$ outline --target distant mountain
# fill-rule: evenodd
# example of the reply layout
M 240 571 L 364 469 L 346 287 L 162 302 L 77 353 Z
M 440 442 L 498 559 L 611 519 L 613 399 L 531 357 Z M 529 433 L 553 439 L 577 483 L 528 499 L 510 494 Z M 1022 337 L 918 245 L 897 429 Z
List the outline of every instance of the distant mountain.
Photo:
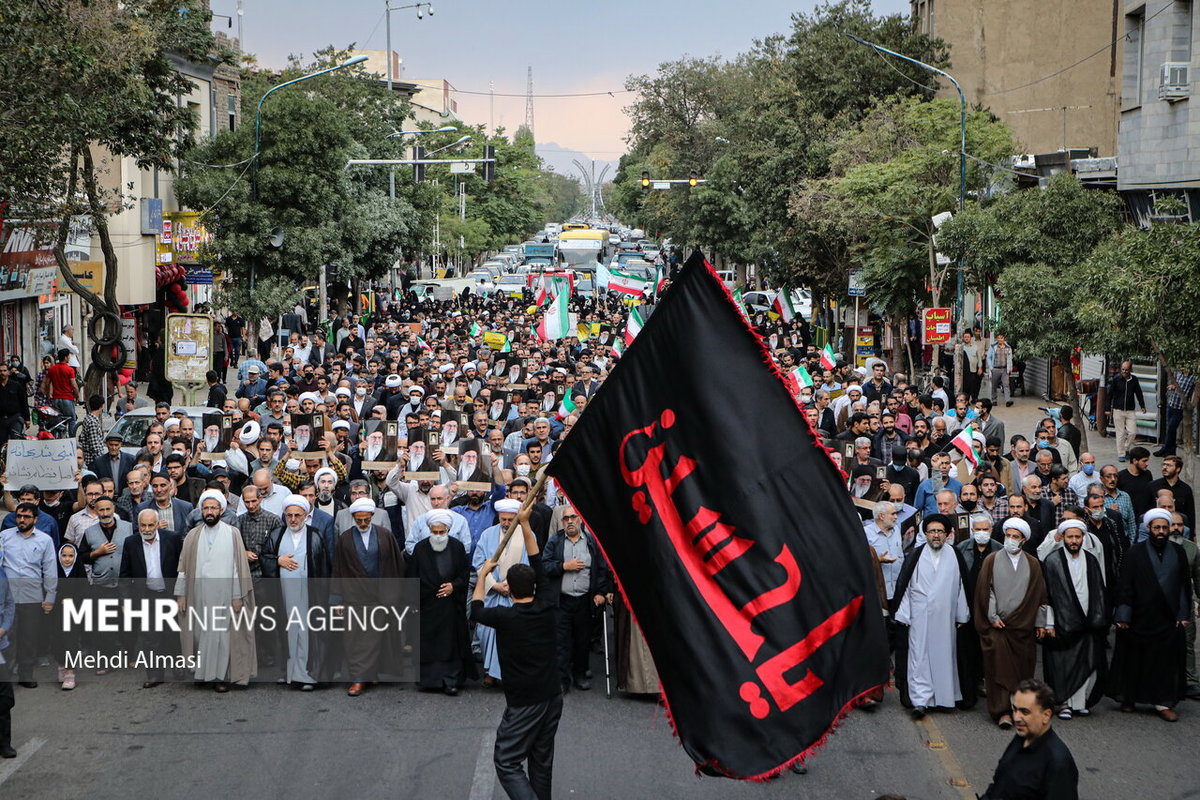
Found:
M 536 151 L 546 164 L 558 174 L 579 179 L 579 171 L 571 161 L 577 160 L 590 171 L 590 163 L 592 159 L 584 153 L 564 147 L 554 142 L 537 143 Z M 605 178 L 605 182 L 612 181 L 618 162 L 617 160 L 605 161 L 595 160 L 595 175 L 598 177 L 605 166 L 612 166 Z

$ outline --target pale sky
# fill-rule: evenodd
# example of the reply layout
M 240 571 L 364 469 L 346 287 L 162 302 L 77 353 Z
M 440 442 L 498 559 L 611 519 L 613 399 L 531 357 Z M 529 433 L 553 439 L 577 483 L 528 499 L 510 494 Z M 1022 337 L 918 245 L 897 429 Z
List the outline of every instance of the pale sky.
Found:
M 535 135 L 539 143 L 554 142 L 603 161 L 616 160 L 626 149 L 622 138 L 629 127 L 622 109 L 629 104 L 632 95 L 619 93 L 628 75 L 653 72 L 659 63 L 685 55 L 730 57 L 749 48 L 755 39 L 788 30 L 793 11 L 812 11 L 816 0 L 745 0 L 733 4 L 687 0 L 560 0 L 512 0 L 506 4 L 479 0 L 433 0 L 435 14 L 418 21 L 413 9 L 391 11 L 392 46 L 404 62 L 404 78 L 446 78 L 456 89 L 460 115 L 466 123 L 503 125 L 510 133 L 525 120 L 526 67 L 533 66 Z M 290 53 L 310 54 L 328 44 L 383 50 L 386 45 L 384 0 L 243 0 L 245 46 L 266 67 L 281 67 Z M 225 29 L 226 20 L 214 17 L 214 28 L 236 36 L 236 0 L 210 0 L 213 13 L 235 15 L 234 30 Z M 874 0 L 876 13 L 908 13 L 909 0 Z M 536 95 L 611 91 L 615 96 L 553 98 Z M 494 113 L 486 94 L 494 83 Z M 412 0 L 393 0 L 393 8 Z

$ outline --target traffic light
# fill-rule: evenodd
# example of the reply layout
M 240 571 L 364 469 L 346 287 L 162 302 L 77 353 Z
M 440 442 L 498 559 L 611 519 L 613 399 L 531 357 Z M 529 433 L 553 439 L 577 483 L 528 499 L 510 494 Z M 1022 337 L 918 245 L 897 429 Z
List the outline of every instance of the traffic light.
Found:
M 425 178 L 425 164 L 413 164 L 414 183 L 419 183 L 423 182 Z M 413 156 L 414 160 L 420 160 L 425 158 L 425 148 L 419 145 L 413 146 Z
M 694 187 L 698 185 L 698 175 L 696 171 L 690 171 L 688 182 L 690 187 Z
M 484 158 L 488 159 L 484 164 L 484 178 L 487 183 L 491 183 L 494 179 L 495 175 L 495 146 L 487 145 L 484 149 Z
M 644 191 L 649 190 L 651 183 L 650 175 L 649 171 L 642 171 L 640 181 L 641 187 Z

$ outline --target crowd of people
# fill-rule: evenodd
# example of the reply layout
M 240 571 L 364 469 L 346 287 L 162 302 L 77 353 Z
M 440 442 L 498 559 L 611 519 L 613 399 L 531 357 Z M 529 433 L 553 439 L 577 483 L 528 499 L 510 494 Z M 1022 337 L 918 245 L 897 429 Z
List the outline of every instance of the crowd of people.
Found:
M 231 437 L 161 400 L 136 452 L 102 426 L 104 399 L 88 397 L 79 433 L 78 492 L 45 491 L 33 484 L 2 496 L 8 515 L 0 528 L 0 653 L 19 685 L 33 689 L 48 668 L 64 690 L 83 678 L 62 656 L 80 643 L 52 634 L 65 595 L 117 596 L 122 579 L 141 579 L 144 594 L 177 598 L 185 606 L 371 606 L 385 601 L 378 593 L 334 598 L 313 588 L 313 580 L 413 578 L 420 580 L 420 687 L 453 696 L 476 679 L 509 692 L 501 610 L 534 597 L 529 581 L 550 586 L 554 616 L 554 695 L 592 688 L 591 653 L 601 634 L 600 613 L 616 609 L 616 684 L 626 692 L 657 693 L 655 667 L 590 531 L 543 471 L 621 355 L 630 305 L 617 297 L 573 298 L 574 335 L 542 341 L 531 300 L 464 295 L 450 300 L 380 297 L 375 314 L 335 318 L 327 329 L 314 326 L 297 311 L 287 323 L 286 344 L 270 333 L 246 353 L 247 322 L 222 316 L 223 354 L 208 375 L 207 405 L 224 415 Z M 870 369 L 835 362 L 811 344 L 806 323 L 760 314 L 749 319 L 787 375 L 804 366 L 813 380 L 791 384 L 806 416 L 844 474 L 878 572 L 900 700 L 918 717 L 935 708 L 970 708 L 981 694 L 999 727 L 1012 727 L 1014 692 L 1033 691 L 1038 646 L 1055 713 L 1062 719 L 1089 714 L 1106 693 L 1126 711 L 1144 703 L 1170 721 L 1182 696 L 1200 699 L 1194 656 L 1193 589 L 1200 589 L 1194 501 L 1177 456 L 1166 457 L 1160 478 L 1149 475 L 1149 451 L 1129 442 L 1124 470 L 1083 450 L 1069 406 L 1029 431 L 1009 431 L 990 398 L 977 396 L 988 370 L 993 390 L 1006 404 L 1014 353 L 1003 340 L 964 359 L 963 392 L 951 398 L 941 377 L 926 391 L 876 359 Z M 178 655 L 201 654 L 186 676 L 223 693 L 267 671 L 303 691 L 338 683 L 358 697 L 380 680 L 382 653 L 378 641 L 349 642 L 335 653 L 307 633 L 274 638 L 252 631 L 182 637 Z M 150 404 L 131 381 L 116 406 L 118 414 Z M 143 686 L 152 688 L 177 671 L 148 668 Z M 529 534 L 502 538 L 518 522 Z

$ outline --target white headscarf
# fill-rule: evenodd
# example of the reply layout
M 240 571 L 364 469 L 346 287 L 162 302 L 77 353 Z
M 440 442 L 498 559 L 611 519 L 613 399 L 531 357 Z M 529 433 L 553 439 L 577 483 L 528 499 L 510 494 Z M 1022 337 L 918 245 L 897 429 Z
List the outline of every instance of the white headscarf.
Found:
M 223 514 L 226 509 L 228 502 L 223 492 L 213 489 L 208 489 L 200 494 L 198 501 L 197 506 L 202 508 L 203 502 L 207 499 L 213 499 L 217 501 Z

